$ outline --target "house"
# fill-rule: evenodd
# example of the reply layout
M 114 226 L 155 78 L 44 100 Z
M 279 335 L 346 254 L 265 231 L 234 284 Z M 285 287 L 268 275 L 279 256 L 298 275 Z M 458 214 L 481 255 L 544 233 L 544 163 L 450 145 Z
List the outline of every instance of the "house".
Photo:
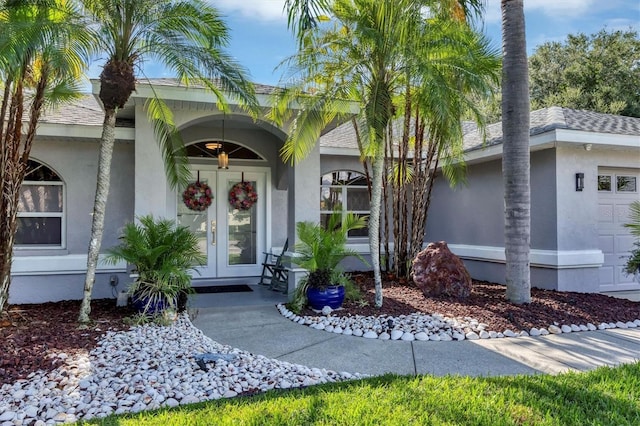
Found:
M 608 292 L 640 290 L 640 283 L 621 271 L 634 241 L 629 230 L 621 225 L 629 221 L 629 203 L 640 198 L 638 186 L 640 182 L 640 119 L 557 107 L 551 107 L 532 112 L 530 121 L 531 173 L 531 282 L 535 287 L 567 291 L 590 292 Z M 462 257 L 473 278 L 495 282 L 504 282 L 504 197 L 501 168 L 502 140 L 501 122 L 487 127 L 488 139 L 484 142 L 477 132 L 467 133 L 464 138 L 466 154 L 468 186 L 452 189 L 442 180 L 436 182 L 426 234 L 429 240 L 446 240 L 453 252 Z
M 304 220 L 318 222 L 338 206 L 364 215 L 369 212 L 366 182 L 349 122 L 326 133 L 310 156 L 295 166 L 284 164 L 278 154 L 287 136 L 287 126 L 279 128 L 263 118 L 255 121 L 233 104 L 231 114 L 218 111 L 212 94 L 199 87 L 183 87 L 171 79 L 153 79 L 153 88 L 172 110 L 188 151 L 193 179 L 208 184 L 214 194 L 211 206 L 203 211 L 190 210 L 182 201 L 182 189 L 174 190 L 168 185 L 152 126 L 145 115 L 144 104 L 153 94 L 149 84 L 139 84 L 127 105 L 118 114 L 109 198 L 102 249 L 116 245 L 121 226 L 145 214 L 174 218 L 197 233 L 208 261 L 194 278 L 194 284 L 257 282 L 261 272 L 262 252 L 295 239 L 295 223 Z M 532 114 L 532 279 L 534 284 L 562 290 L 605 291 L 640 288 L 638 284 L 619 276 L 619 260 L 631 242 L 621 226 L 629 200 L 638 198 L 637 182 L 640 177 L 640 120 L 550 107 Z M 33 303 L 82 298 L 103 113 L 93 94 L 48 114 L 41 121 L 31 156 L 30 171 L 23 183 L 9 303 Z M 464 260 L 475 278 L 500 282 L 504 260 L 502 248 L 502 209 L 499 125 L 493 125 L 485 145 L 473 132 L 464 137 L 468 146 L 469 186 L 452 191 L 444 181 L 436 182 L 426 238 L 446 241 Z M 126 264 L 99 264 L 93 298 L 112 297 L 130 281 Z M 259 200 L 248 210 L 233 209 L 228 202 L 229 189 L 242 180 L 254 183 Z M 368 253 L 367 229 L 350 234 L 351 248 Z M 274 87 L 257 85 L 258 100 L 266 113 Z M 218 169 L 217 157 L 221 150 L 229 155 L 229 169 Z M 575 174 L 584 175 L 584 190 L 575 192 Z M 299 270 L 290 275 L 292 289 Z

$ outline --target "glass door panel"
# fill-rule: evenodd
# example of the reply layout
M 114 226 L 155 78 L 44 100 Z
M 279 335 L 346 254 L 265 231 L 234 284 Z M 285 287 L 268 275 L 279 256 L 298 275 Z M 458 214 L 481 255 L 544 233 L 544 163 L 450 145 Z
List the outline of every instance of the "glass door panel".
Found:
M 256 257 L 257 253 L 256 239 L 257 235 L 257 222 L 256 213 L 257 209 L 253 207 L 247 210 L 234 209 L 229 203 L 228 206 L 227 224 L 229 237 L 227 243 L 228 261 L 228 265 L 253 265 L 257 263 Z M 256 188 L 256 182 L 252 180 L 251 184 Z
M 219 277 L 229 277 L 256 276 L 260 275 L 262 266 L 260 256 L 265 248 L 265 220 L 267 198 L 265 194 L 266 177 L 264 172 L 244 172 L 244 181 L 251 182 L 258 196 L 258 200 L 247 210 L 236 209 L 229 204 L 227 195 L 233 186 L 242 181 L 243 176 L 241 172 L 227 171 L 218 173 L 218 194 L 225 194 L 224 198 L 218 205 L 219 230 L 218 247 L 218 260 L 217 269 Z
M 216 275 L 215 266 L 216 246 L 215 229 L 216 203 L 214 194 L 214 199 L 211 205 L 207 210 L 201 211 L 195 211 L 187 208 L 182 199 L 181 191 L 178 195 L 177 221 L 178 225 L 187 227 L 197 236 L 199 249 L 208 259 L 207 264 L 202 267 L 198 268 L 201 277 L 213 277 Z M 200 171 L 200 181 L 207 184 L 213 189 L 215 189 L 215 172 L 204 172 Z

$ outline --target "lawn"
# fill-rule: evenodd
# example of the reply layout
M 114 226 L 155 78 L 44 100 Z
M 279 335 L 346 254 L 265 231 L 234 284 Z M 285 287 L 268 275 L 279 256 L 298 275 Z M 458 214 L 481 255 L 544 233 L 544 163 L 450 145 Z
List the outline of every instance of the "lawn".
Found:
M 421 376 L 411 377 L 390 375 L 351 382 L 325 385 L 298 390 L 273 391 L 255 396 L 213 401 L 170 409 L 123 416 L 113 416 L 83 424 L 120 425 L 361 425 L 623 425 L 640 425 L 640 363 L 613 368 L 602 368 L 586 373 L 571 373 L 554 376 L 544 375 L 482 378 Z

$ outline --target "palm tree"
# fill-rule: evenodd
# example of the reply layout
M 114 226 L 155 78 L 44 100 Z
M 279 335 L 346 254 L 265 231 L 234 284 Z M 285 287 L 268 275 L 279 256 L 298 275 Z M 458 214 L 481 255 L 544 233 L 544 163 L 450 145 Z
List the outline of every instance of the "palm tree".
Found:
M 77 83 L 83 72 L 89 56 L 88 33 L 78 10 L 69 2 L 49 0 L 27 1 L 10 1 L 0 3 L 0 86 L 3 92 L 0 107 L 0 313 L 8 300 L 11 277 L 11 266 L 14 240 L 17 227 L 17 216 L 21 185 L 25 175 L 38 121 L 44 109 L 74 98 L 80 94 Z M 27 122 L 26 131 L 23 135 L 23 120 Z
M 461 70 L 457 75 L 444 59 L 457 52 L 453 49 L 447 49 L 445 42 L 436 52 L 434 45 L 440 34 L 430 33 L 429 19 L 424 19 L 423 10 L 430 5 L 431 17 L 451 21 L 451 4 L 459 5 L 463 2 L 449 1 L 384 0 L 337 0 L 328 5 L 335 25 L 306 30 L 304 34 L 298 34 L 301 41 L 299 52 L 289 62 L 296 67 L 298 83 L 282 93 L 273 112 L 273 117 L 279 121 L 289 118 L 285 107 L 294 99 L 302 103 L 304 107 L 294 120 L 292 131 L 281 152 L 285 161 L 298 162 L 311 151 L 324 127 L 336 118 L 349 116 L 349 100 L 357 102 L 360 106 L 366 132 L 364 148 L 372 163 L 371 204 L 369 223 L 369 242 L 376 289 L 375 306 L 382 306 L 382 290 L 379 253 L 379 234 L 385 133 L 397 109 L 393 99 L 404 88 L 406 74 L 412 83 L 438 85 L 422 92 L 432 97 L 432 105 L 440 91 L 450 91 L 447 96 L 454 98 L 453 93 L 467 88 L 471 78 L 458 82 L 467 86 L 446 87 L 452 80 L 443 77 L 453 74 L 460 76 L 468 70 Z M 444 108 L 440 108 L 447 118 L 433 122 L 441 126 L 460 126 L 459 120 L 450 118 Z M 469 13 L 476 1 L 465 2 L 471 9 L 461 8 L 463 14 Z M 432 62 L 421 60 L 421 56 L 427 54 Z M 478 76 L 473 74 L 474 79 L 479 80 Z
M 503 61 L 502 86 L 503 173 L 505 197 L 505 245 L 506 267 L 506 296 L 510 301 L 520 304 L 530 302 L 530 266 L 529 262 L 530 244 L 530 150 L 529 146 L 530 112 L 527 57 L 526 53 L 525 22 L 523 7 L 523 0 L 501 0 L 502 17 Z
M 253 87 L 246 77 L 244 71 L 223 49 L 228 43 L 228 29 L 215 8 L 203 0 L 84 0 L 83 4 L 97 27 L 99 49 L 106 54 L 106 62 L 101 73 L 99 98 L 102 102 L 105 113 L 100 149 L 97 184 L 83 298 L 79 316 L 79 323 L 89 322 L 91 295 L 102 238 L 105 210 L 109 188 L 111 161 L 115 136 L 116 111 L 124 106 L 135 89 L 136 79 L 136 68 L 140 68 L 145 59 L 152 59 L 163 64 L 174 73 L 182 84 L 199 83 L 212 92 L 221 108 L 227 109 L 224 93 L 230 93 L 247 107 L 254 108 L 257 104 Z M 187 183 L 189 176 L 184 149 L 176 131 L 170 111 L 159 99 L 153 98 L 147 105 L 147 111 L 154 128 L 162 152 L 169 183 L 174 186 Z

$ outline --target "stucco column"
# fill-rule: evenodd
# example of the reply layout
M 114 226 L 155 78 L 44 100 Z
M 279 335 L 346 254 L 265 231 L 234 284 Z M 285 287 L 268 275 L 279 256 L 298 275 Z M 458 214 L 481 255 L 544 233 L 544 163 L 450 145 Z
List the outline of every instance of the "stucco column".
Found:
M 296 227 L 296 223 L 302 221 L 310 221 L 316 223 L 320 222 L 320 158 L 319 143 L 315 147 L 306 159 L 289 168 L 287 231 L 290 250 L 293 251 L 297 240 Z M 290 299 L 297 284 L 297 283 L 306 273 L 294 264 L 289 275 L 289 281 L 288 292 Z
M 134 187 L 135 191 L 134 212 L 136 217 L 149 214 L 159 217 L 173 219 L 175 215 L 175 208 L 176 204 L 166 178 L 162 157 L 154 132 L 152 124 L 148 121 L 146 113 L 141 106 L 136 106 L 135 151 L 135 168 Z

